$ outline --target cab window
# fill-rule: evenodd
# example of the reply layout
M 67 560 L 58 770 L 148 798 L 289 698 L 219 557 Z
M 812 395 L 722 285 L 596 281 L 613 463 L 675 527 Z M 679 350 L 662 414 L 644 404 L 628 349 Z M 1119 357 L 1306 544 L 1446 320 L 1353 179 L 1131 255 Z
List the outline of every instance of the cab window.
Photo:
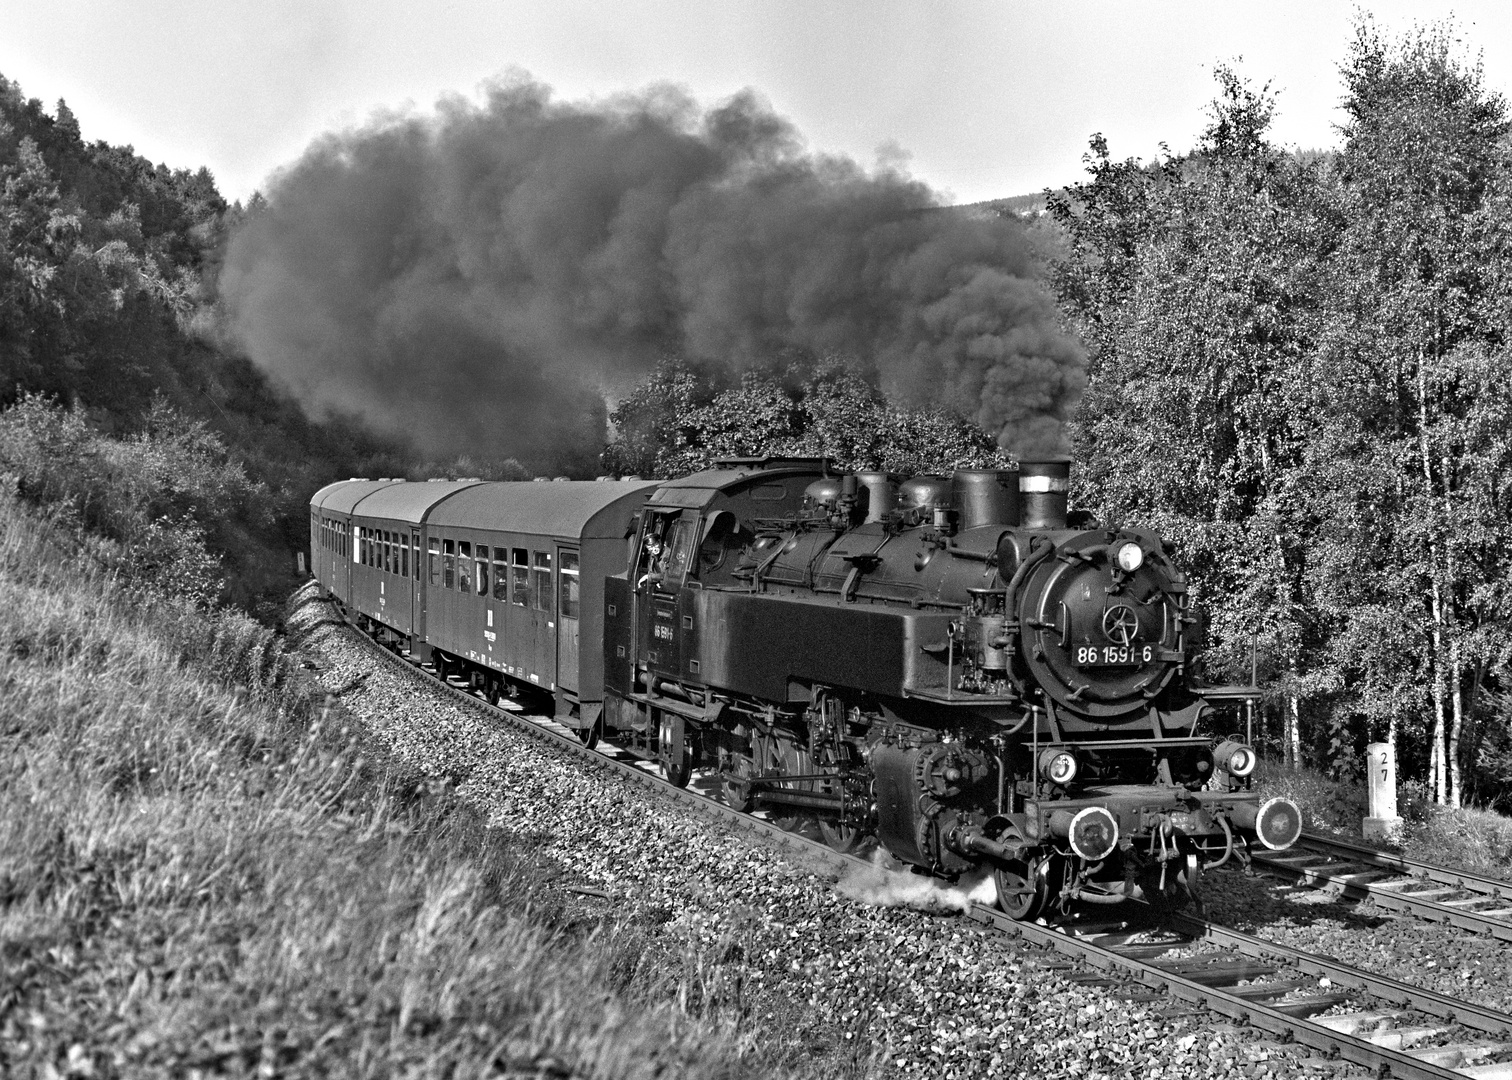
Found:
M 635 580 L 638 587 L 664 575 L 666 551 L 665 541 L 671 515 L 647 511 L 639 552 L 636 562 Z
M 668 550 L 666 570 L 664 580 L 668 587 L 675 587 L 680 585 L 687 569 L 697 523 L 679 519 L 674 525 L 667 544 Z

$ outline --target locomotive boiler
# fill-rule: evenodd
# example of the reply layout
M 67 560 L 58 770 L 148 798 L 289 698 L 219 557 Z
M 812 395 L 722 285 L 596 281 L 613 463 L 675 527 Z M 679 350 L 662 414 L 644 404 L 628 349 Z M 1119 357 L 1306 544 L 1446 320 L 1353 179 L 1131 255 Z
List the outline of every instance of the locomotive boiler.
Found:
M 1193 673 L 1193 615 L 1185 578 L 1150 531 L 1067 520 L 1067 462 L 1022 463 L 1019 469 L 897 479 L 881 473 L 831 474 L 822 461 L 745 458 L 657 487 L 642 509 L 624 572 L 605 581 L 603 712 L 598 725 L 659 759 L 670 777 L 683 783 L 696 768 L 713 770 L 728 802 L 817 830 L 831 845 L 848 849 L 873 838 L 895 857 L 925 872 L 952 878 L 977 868 L 991 870 L 1005 911 L 1024 919 L 1076 899 L 1110 903 L 1137 894 L 1161 904 L 1187 901 L 1203 867 L 1246 857 L 1249 843 L 1285 849 L 1300 835 L 1300 810 L 1287 799 L 1263 800 L 1249 788 L 1256 754 L 1232 732 L 1238 708 L 1258 697 L 1253 687 L 1200 687 Z

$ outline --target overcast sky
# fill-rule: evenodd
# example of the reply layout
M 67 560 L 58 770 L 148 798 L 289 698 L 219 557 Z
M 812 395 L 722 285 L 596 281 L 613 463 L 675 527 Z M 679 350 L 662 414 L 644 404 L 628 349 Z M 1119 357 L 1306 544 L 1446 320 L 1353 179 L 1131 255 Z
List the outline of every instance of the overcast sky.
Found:
M 1277 141 L 1306 148 L 1334 145 L 1339 62 L 1345 56 L 1355 4 L 1325 1 L 1252 3 L 1032 3 L 1007 0 L 612 0 L 129 0 L 0 0 L 0 72 L 52 109 L 62 96 L 78 116 L 86 139 L 133 144 L 140 154 L 175 167 L 209 166 L 227 197 L 244 200 L 322 131 L 359 124 L 380 108 L 426 110 L 443 94 L 475 96 L 481 83 L 510 70 L 525 70 L 567 99 L 601 97 L 663 81 L 684 86 L 706 105 L 750 86 L 798 126 L 811 148 L 872 162 L 901 150 L 913 174 L 960 203 L 1024 193 L 1076 180 L 1090 133 L 1104 131 L 1116 156 L 1151 157 L 1161 141 L 1185 150 L 1202 127 L 1214 63 L 1242 58 L 1241 71 L 1281 90 Z M 1361 3 L 1390 31 L 1453 14 L 1471 50 L 1483 52 L 1488 84 L 1505 92 L 1512 80 L 1512 5 L 1475 0 L 1453 4 L 1421 1 Z

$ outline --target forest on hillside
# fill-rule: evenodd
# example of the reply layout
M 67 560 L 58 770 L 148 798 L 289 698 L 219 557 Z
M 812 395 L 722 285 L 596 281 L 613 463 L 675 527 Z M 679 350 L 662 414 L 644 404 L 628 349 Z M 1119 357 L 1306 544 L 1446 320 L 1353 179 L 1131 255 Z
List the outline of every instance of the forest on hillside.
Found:
M 1428 26 L 1394 37 L 1363 21 L 1340 66 L 1344 122 L 1338 151 L 1300 153 L 1272 142 L 1270 122 L 1285 100 L 1224 66 L 1199 145 L 1152 161 L 1119 160 L 1093 135 L 1083 182 L 1025 205 L 918 210 L 908 185 L 892 186 L 912 223 L 948 213 L 996 235 L 1028 237 L 1066 338 L 1086 348 L 1085 389 L 1067 428 L 1077 468 L 1073 500 L 1103 520 L 1151 525 L 1175 546 L 1210 620 L 1204 669 L 1212 682 L 1248 681 L 1253 670 L 1266 691 L 1264 739 L 1276 754 L 1350 776 L 1368 741 L 1394 740 L 1408 778 L 1440 803 L 1505 801 L 1512 792 L 1512 423 L 1512 142 L 1506 103 L 1450 26 Z M 826 453 L 846 464 L 910 473 L 1009 461 L 992 432 L 947 407 L 889 395 L 876 358 L 856 350 L 785 347 L 744 365 L 705 363 L 669 343 L 654 370 L 606 405 L 612 428 L 567 456 L 518 461 L 484 448 L 438 463 L 395 434 L 377 435 L 354 414 L 308 413 L 225 333 L 222 282 L 228 247 L 270 204 L 227 205 L 209 173 L 152 165 L 127 148 L 85 142 L 65 103 L 49 112 L 0 78 L 0 407 L 0 470 L 24 497 L 61 507 L 102 538 L 100 558 L 128 575 L 180 586 L 202 604 L 264 605 L 292 583 L 309 493 L 334 476 L 529 475 L 569 460 L 573 474 L 674 475 L 730 453 Z

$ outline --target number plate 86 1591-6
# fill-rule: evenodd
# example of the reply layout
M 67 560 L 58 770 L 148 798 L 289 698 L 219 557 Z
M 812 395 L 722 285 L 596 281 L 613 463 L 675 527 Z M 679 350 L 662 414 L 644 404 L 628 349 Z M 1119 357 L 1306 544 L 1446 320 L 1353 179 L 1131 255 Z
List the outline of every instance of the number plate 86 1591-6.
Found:
M 1084 667 L 1143 665 L 1155 660 L 1156 648 L 1153 644 L 1135 644 L 1128 646 L 1106 645 L 1076 645 L 1071 648 L 1074 665 Z

